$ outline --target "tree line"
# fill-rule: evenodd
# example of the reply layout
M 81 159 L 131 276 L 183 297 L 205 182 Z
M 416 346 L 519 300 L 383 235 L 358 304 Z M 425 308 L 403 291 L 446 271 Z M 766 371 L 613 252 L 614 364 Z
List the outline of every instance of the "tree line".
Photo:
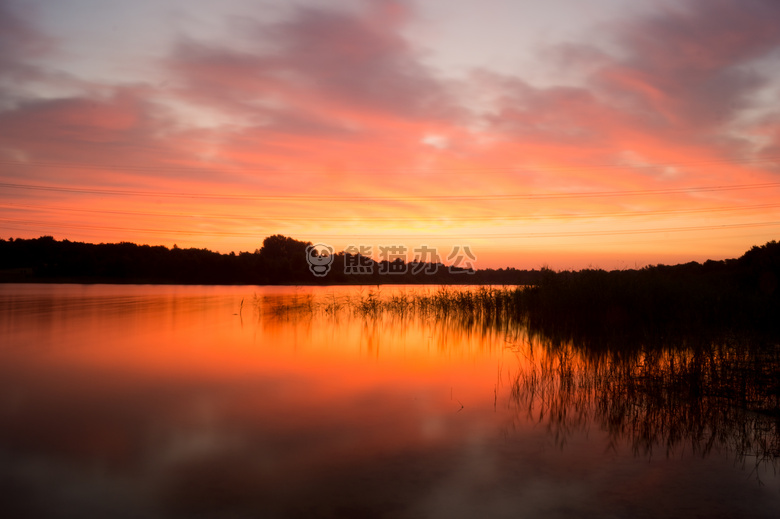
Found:
M 431 262 L 379 261 L 342 251 L 333 254 L 327 275 L 317 276 L 311 271 L 307 257 L 311 243 L 280 235 L 274 235 L 264 239 L 262 246 L 254 251 L 224 254 L 204 249 L 141 245 L 127 242 L 94 244 L 55 239 L 49 235 L 33 239 L 0 239 L 0 282 L 63 282 L 118 283 L 207 284 L 307 285 L 357 284 L 534 284 L 541 275 L 541 270 L 495 269 L 470 270 Z M 360 265 L 366 273 L 350 267 Z

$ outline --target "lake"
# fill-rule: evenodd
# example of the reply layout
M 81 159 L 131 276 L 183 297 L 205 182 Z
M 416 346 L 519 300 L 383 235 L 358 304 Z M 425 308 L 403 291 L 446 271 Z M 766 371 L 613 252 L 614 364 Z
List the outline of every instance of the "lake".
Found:
M 519 326 L 502 328 L 471 320 L 387 312 L 364 314 L 349 311 L 351 300 L 436 292 L 438 287 L 295 287 L 0 284 L 0 488 L 4 517 L 399 517 L 403 518 L 540 517 L 779 517 L 780 481 L 777 463 L 764 457 L 776 447 L 777 419 L 702 402 L 673 402 L 665 389 L 663 401 L 619 378 L 651 363 L 651 355 L 625 369 L 615 359 L 586 357 L 572 345 L 550 350 L 542 339 Z M 668 352 L 652 358 L 661 365 L 680 365 Z

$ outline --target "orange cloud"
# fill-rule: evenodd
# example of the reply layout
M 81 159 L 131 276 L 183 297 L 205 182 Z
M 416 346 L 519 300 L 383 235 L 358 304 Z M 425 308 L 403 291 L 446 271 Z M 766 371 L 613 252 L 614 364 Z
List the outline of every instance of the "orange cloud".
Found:
M 4 187 L 0 199 L 0 221 L 9 235 L 30 236 L 49 234 L 92 241 L 132 241 L 252 251 L 266 235 L 281 233 L 307 240 L 328 240 L 341 247 L 358 240 L 376 245 L 394 240 L 415 246 L 425 242 L 445 248 L 468 242 L 483 250 L 491 265 L 538 266 L 538 257 L 561 258 L 560 267 L 637 258 L 735 255 L 756 242 L 767 241 L 780 227 L 768 225 L 780 218 L 773 204 L 778 140 L 771 107 L 751 105 L 752 94 L 769 84 L 770 75 L 746 67 L 780 47 L 780 35 L 772 29 L 778 8 L 774 2 L 754 0 L 746 3 L 688 1 L 673 9 L 624 21 L 609 28 L 619 55 L 571 44 L 555 55 L 559 66 L 583 72 L 578 85 L 537 86 L 520 76 L 481 71 L 463 79 L 446 78 L 426 66 L 421 53 L 402 31 L 415 14 L 405 2 L 366 2 L 361 12 L 300 6 L 284 21 L 243 20 L 243 49 L 192 38 L 181 40 L 160 65 L 168 83 L 82 85 L 81 94 L 43 97 L 16 87 L 0 91 L 0 157 Z M 31 64 L 29 56 L 47 41 L 26 21 L 6 14 L 3 23 L 22 39 L 0 52 L 6 80 L 45 82 L 54 72 Z M 742 117 L 747 108 L 765 114 L 756 120 Z M 526 251 L 533 251 L 534 264 L 523 264 Z

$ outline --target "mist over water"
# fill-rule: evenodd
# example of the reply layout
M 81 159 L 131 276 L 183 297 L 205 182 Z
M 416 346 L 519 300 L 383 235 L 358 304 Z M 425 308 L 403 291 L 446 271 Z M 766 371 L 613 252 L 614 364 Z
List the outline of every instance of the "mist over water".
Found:
M 779 418 L 768 411 L 778 398 L 770 379 L 738 376 L 753 363 L 739 337 L 703 349 L 685 346 L 593 354 L 573 343 L 556 344 L 518 322 L 498 324 L 476 314 L 405 311 L 401 304 L 371 309 L 367 302 L 436 294 L 440 287 L 233 287 L 126 285 L 4 285 L 0 285 L 0 488 L 4 507 L 14 517 L 591 517 L 776 517 L 780 507 L 780 477 L 777 472 Z M 769 375 L 778 357 L 770 351 L 759 360 Z

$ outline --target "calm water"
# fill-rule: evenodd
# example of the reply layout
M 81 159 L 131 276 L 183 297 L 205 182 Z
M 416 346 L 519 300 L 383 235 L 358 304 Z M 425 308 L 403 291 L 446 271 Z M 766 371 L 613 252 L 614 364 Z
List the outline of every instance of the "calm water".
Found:
M 568 352 L 565 377 L 560 363 L 520 330 L 501 333 L 475 325 L 393 315 L 365 318 L 341 312 L 278 311 L 308 300 L 343 301 L 371 288 L 332 288 L 20 285 L 0 285 L 0 497 L 4 517 L 219 517 L 779 517 L 780 481 L 773 466 L 730 446 L 744 444 L 745 424 L 708 422 L 712 413 L 660 416 L 650 404 L 605 397 L 602 388 L 582 382 L 589 377 L 583 360 Z M 382 288 L 382 297 L 397 292 L 435 288 Z

